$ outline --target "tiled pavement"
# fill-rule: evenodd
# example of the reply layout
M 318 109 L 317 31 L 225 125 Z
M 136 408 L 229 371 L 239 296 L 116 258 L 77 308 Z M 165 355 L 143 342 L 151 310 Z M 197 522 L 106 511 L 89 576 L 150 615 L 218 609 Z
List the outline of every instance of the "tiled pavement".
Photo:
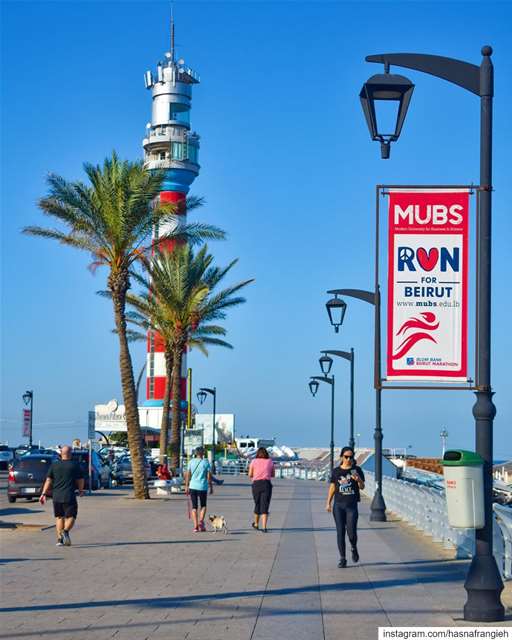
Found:
M 462 584 L 468 563 L 449 559 L 446 552 L 399 522 L 368 523 L 368 502 L 362 503 L 360 522 L 360 564 L 339 571 L 332 516 L 324 511 L 326 484 L 291 480 L 275 480 L 270 532 L 265 534 L 250 529 L 252 504 L 249 484 L 245 478 L 228 480 L 210 499 L 211 512 L 225 514 L 230 527 L 230 534 L 192 534 L 184 496 L 140 502 L 129 499 L 126 491 L 104 491 L 81 500 L 78 524 L 72 534 L 73 547 L 55 548 L 53 529 L 2 531 L 2 594 L 0 637 L 12 639 L 53 638 L 57 640 L 161 640 L 266 640 L 292 637 L 297 640 L 338 639 L 362 640 L 377 638 L 377 626 L 416 626 L 459 625 L 465 594 Z M 17 505 L 8 518 L 51 524 L 51 507 Z M 505 600 L 511 605 L 511 591 L 508 586 Z M 505 624 L 512 627 L 510 614 Z

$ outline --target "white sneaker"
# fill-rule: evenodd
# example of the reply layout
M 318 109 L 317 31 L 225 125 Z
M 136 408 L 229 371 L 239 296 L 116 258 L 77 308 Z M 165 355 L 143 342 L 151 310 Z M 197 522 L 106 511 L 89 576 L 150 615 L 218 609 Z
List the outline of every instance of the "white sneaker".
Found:
M 63 540 L 62 535 L 58 538 L 57 544 L 56 542 L 56 546 L 64 546 L 64 544 Z

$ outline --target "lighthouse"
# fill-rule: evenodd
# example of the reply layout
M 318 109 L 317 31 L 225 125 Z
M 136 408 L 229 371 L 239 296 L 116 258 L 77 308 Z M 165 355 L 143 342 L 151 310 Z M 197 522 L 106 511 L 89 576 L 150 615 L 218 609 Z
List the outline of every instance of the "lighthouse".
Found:
M 146 133 L 143 143 L 145 166 L 150 170 L 164 170 L 165 177 L 159 197 L 161 203 L 174 203 L 179 206 L 177 213 L 186 221 L 185 199 L 192 183 L 198 174 L 200 167 L 198 162 L 199 136 L 191 130 L 190 117 L 193 85 L 200 83 L 199 76 L 187 66 L 182 58 L 176 60 L 175 49 L 175 30 L 173 17 L 171 17 L 170 51 L 165 53 L 163 61 L 157 63 L 155 76 L 152 71 L 147 71 L 144 77 L 146 89 L 151 90 L 152 98 L 152 111 L 151 120 L 146 126 Z M 146 407 L 162 407 L 165 392 L 166 374 L 163 342 L 157 332 L 149 331 L 147 340 Z M 181 375 L 181 399 L 186 401 L 186 357 L 184 357 Z M 162 225 L 153 229 L 154 240 L 172 231 L 171 226 Z M 172 241 L 166 245 L 160 243 L 160 250 L 172 251 Z

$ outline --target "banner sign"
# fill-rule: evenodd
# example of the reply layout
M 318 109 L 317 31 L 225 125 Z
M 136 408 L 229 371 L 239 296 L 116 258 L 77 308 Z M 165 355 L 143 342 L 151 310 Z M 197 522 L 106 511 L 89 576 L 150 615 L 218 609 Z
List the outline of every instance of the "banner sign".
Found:
M 235 418 L 234 414 L 216 414 L 215 421 L 215 444 L 227 444 L 233 442 L 234 438 L 234 424 Z M 204 445 L 212 445 L 213 434 L 212 421 L 213 417 L 212 414 L 203 414 L 197 413 L 195 417 L 195 428 L 203 430 Z
M 422 380 L 452 382 L 467 381 L 467 325 L 469 190 L 465 189 L 389 189 L 388 260 L 387 361 L 387 380 Z
M 30 437 L 31 414 L 31 410 L 29 409 L 23 409 L 22 430 L 22 437 Z
M 187 456 L 192 456 L 197 448 L 203 446 L 203 428 L 199 429 L 184 429 L 184 449 Z

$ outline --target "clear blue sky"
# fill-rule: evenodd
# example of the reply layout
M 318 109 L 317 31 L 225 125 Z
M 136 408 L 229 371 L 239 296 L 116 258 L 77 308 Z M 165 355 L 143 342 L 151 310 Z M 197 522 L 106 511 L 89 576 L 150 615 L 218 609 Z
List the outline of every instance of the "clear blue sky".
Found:
M 378 145 L 370 142 L 357 97 L 362 83 L 381 68 L 364 62 L 365 55 L 387 51 L 413 51 L 441 54 L 479 63 L 482 44 L 493 45 L 496 74 L 494 178 L 493 381 L 496 392 L 495 457 L 512 457 L 510 252 L 512 184 L 510 177 L 512 90 L 512 6 L 506 2 L 423 3 L 313 2 L 176 2 L 175 7 L 178 52 L 203 78 L 194 92 L 192 123 L 201 136 L 201 172 L 193 191 L 208 201 L 197 217 L 229 231 L 229 241 L 212 247 L 221 264 L 238 256 L 237 278 L 256 277 L 245 306 L 232 312 L 227 324 L 234 351 L 213 350 L 208 360 L 195 352 L 190 358 L 195 385 L 217 386 L 219 412 L 236 412 L 238 432 L 274 435 L 289 445 L 327 445 L 330 397 L 326 386 L 312 399 L 307 388 L 308 376 L 318 373 L 318 350 L 356 348 L 356 428 L 364 445 L 371 445 L 374 422 L 372 379 L 372 310 L 367 304 L 350 302 L 342 333 L 334 335 L 324 310 L 326 288 L 372 286 L 375 183 L 478 183 L 479 99 L 448 83 L 414 72 L 405 72 L 417 85 L 400 141 L 393 146 L 390 161 L 380 161 Z M 125 158 L 141 158 L 141 141 L 151 108 L 151 94 L 144 89 L 143 75 L 168 50 L 168 2 L 8 2 L 3 2 L 2 291 L 2 438 L 19 443 L 22 392 L 33 387 L 35 394 L 35 438 L 50 443 L 85 436 L 87 411 L 96 403 L 121 396 L 110 303 L 94 294 L 105 285 L 105 271 L 90 275 L 87 256 L 56 244 L 20 235 L 22 226 L 46 222 L 34 203 L 45 193 L 45 174 L 50 170 L 71 179 L 81 178 L 83 161 L 99 162 L 115 148 Z M 383 396 L 384 446 L 413 446 L 413 453 L 439 453 L 439 429 L 447 427 L 451 446 L 473 447 L 472 393 L 388 391 Z M 337 364 L 336 445 L 344 445 L 348 431 L 348 364 L 340 360 Z M 144 363 L 144 345 L 132 349 L 136 369 Z

